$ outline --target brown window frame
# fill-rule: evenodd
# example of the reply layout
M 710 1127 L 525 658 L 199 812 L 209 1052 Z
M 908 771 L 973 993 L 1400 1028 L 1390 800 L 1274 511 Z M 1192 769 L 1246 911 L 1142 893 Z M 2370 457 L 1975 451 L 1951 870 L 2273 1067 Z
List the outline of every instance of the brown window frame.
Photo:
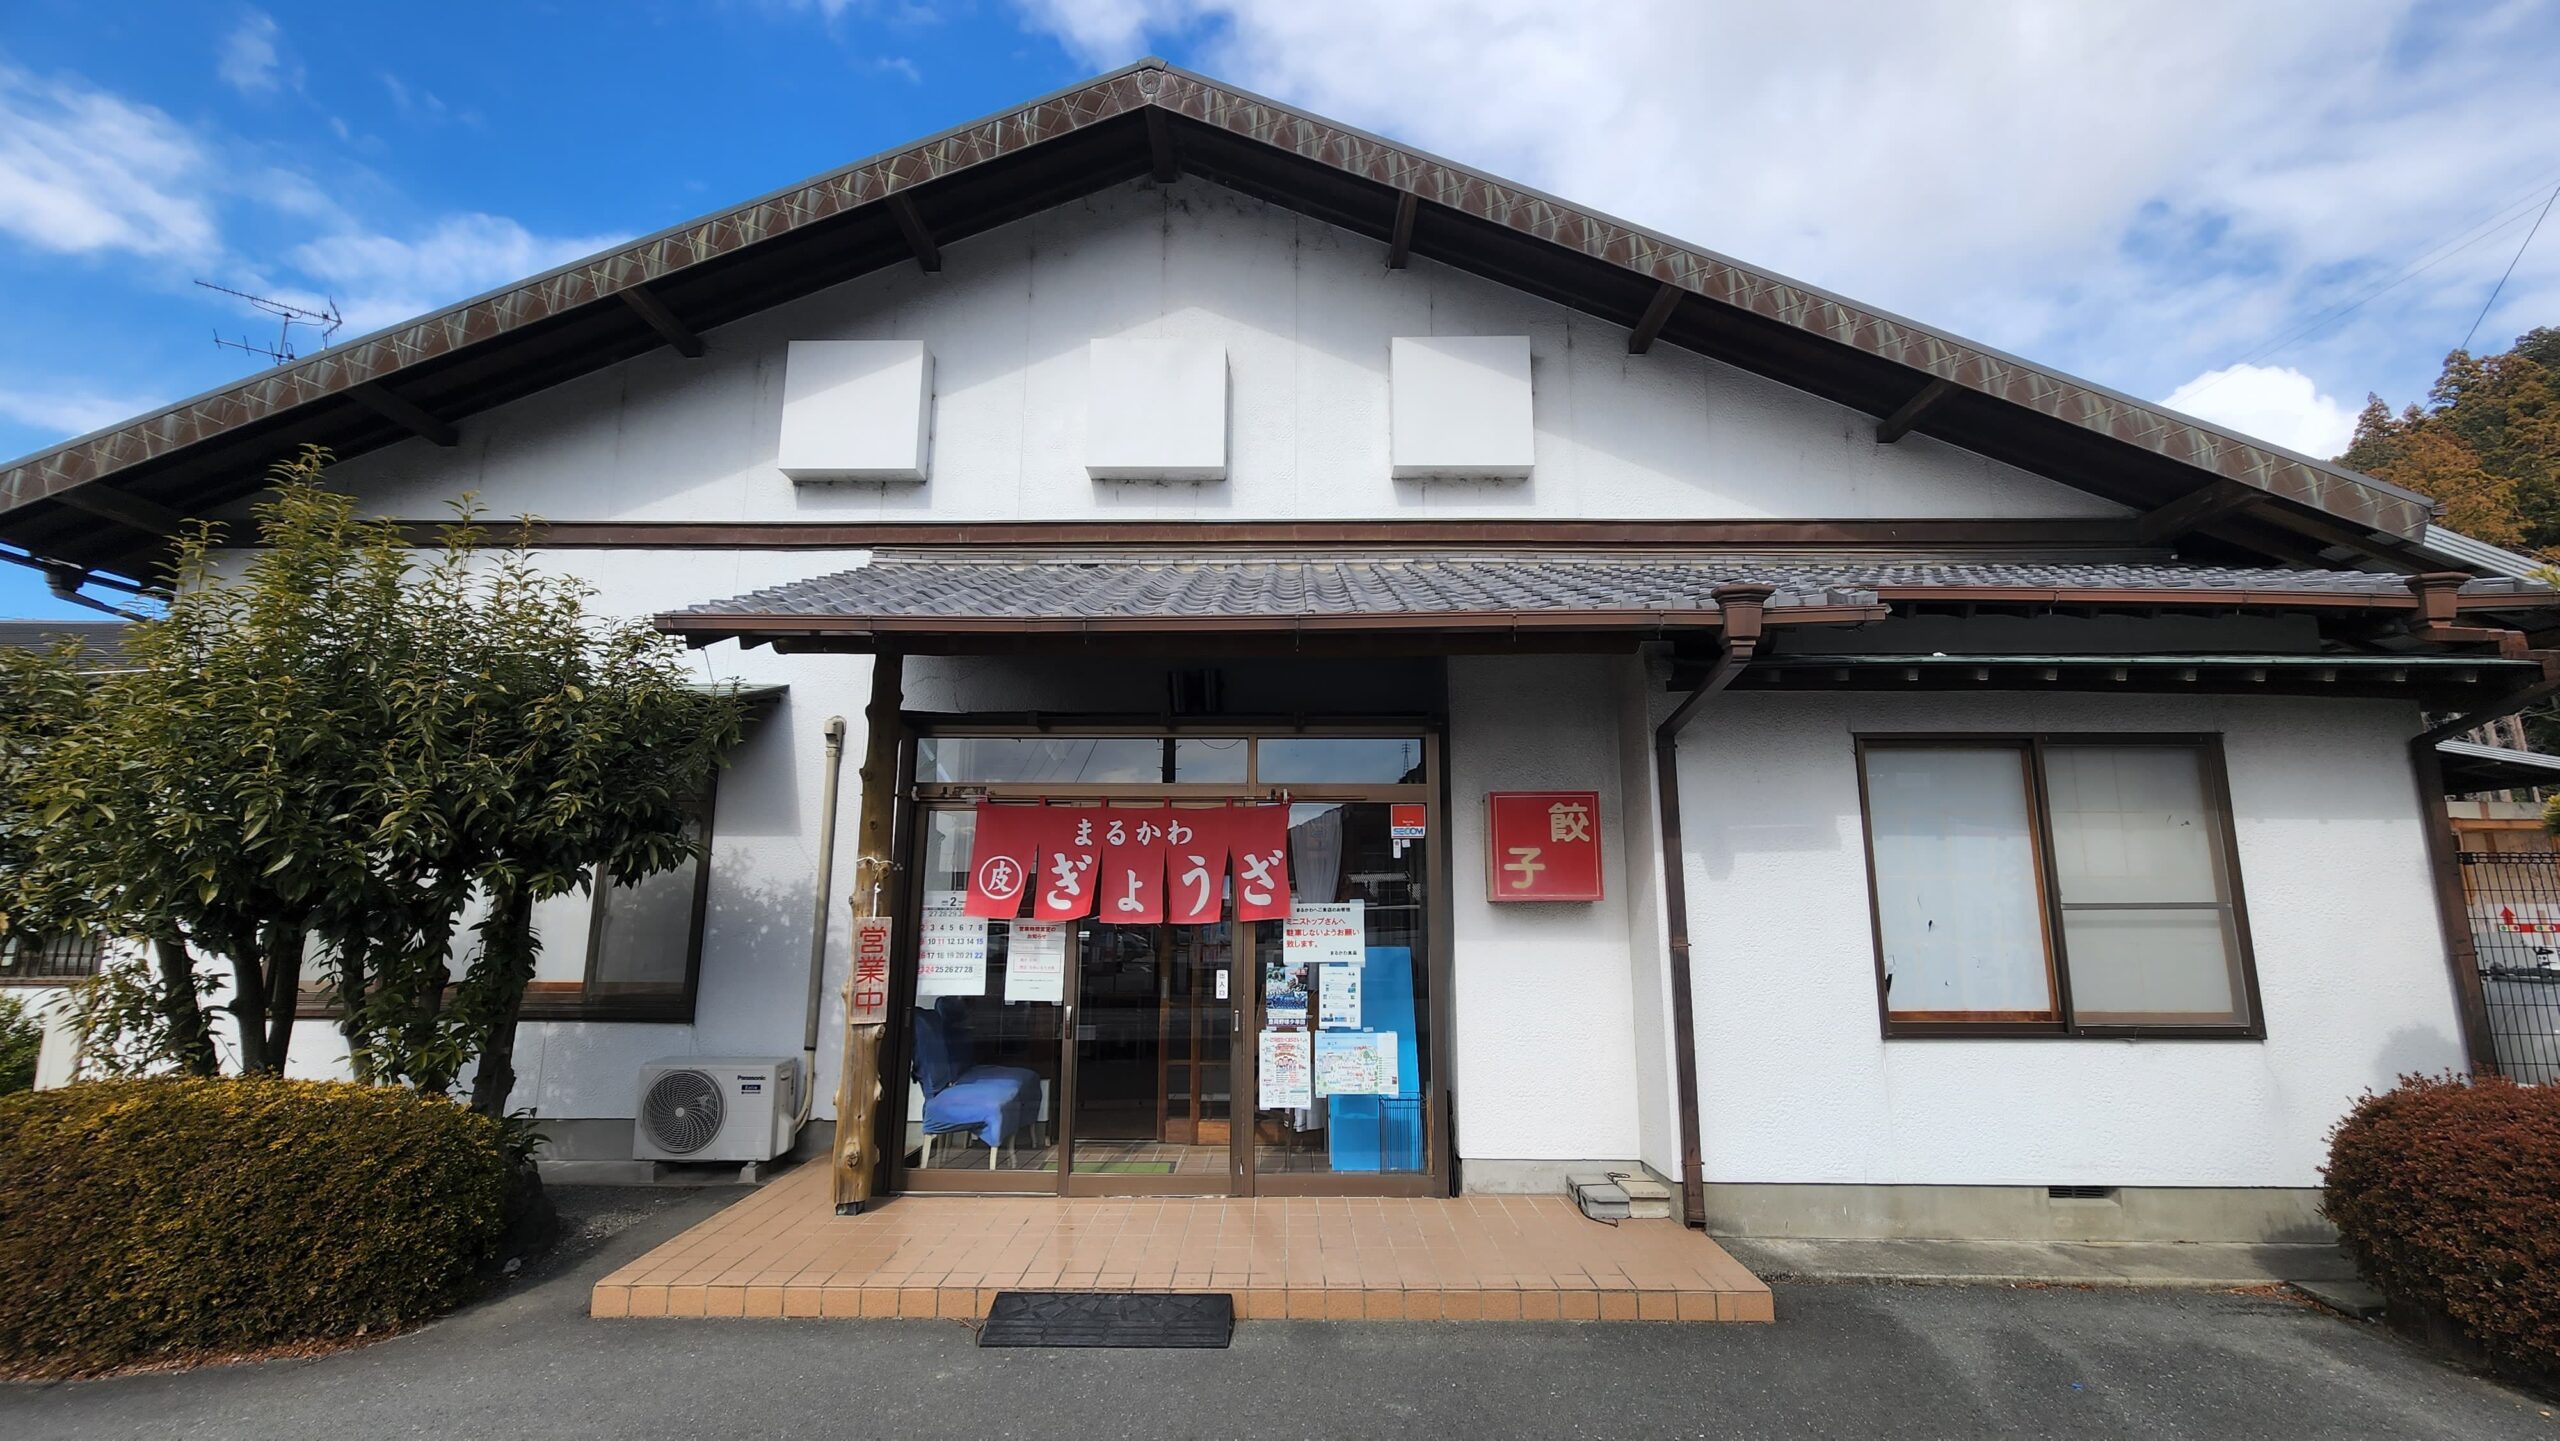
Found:
M 599 872 L 591 888 L 592 897 L 584 968 L 580 982 L 530 982 L 520 1012 L 521 1018 L 539 1020 L 689 1024 L 695 1019 L 716 834 L 718 787 L 716 770 L 695 802 L 702 830 L 703 852 L 697 867 L 689 918 L 686 965 L 682 992 L 629 995 L 597 994 L 594 989 L 604 935 L 603 914 L 614 886 Z
M 1880 1031 L 1886 1039 L 1937 1038 L 2105 1039 L 2126 1037 L 2260 1041 L 2266 1034 L 2222 740 L 2218 733 L 1929 733 L 1863 733 L 1853 736 Z M 2136 1021 L 2080 1022 L 2073 1007 L 2063 905 L 2055 872 L 2046 756 L 2052 748 L 2180 748 L 2197 754 L 2206 800 L 2218 829 L 2221 878 L 2227 892 L 2237 964 L 2242 1017 L 2235 1022 Z M 2005 1013 L 1896 1013 L 1889 1002 L 1867 757 L 1874 750 L 1983 749 L 2016 747 L 2022 759 L 2040 918 L 2055 1015 L 2050 1020 Z
M 58 932 L 32 938 L 33 965 L 25 964 L 31 940 L 25 933 L 13 932 L 0 943 L 0 950 L 12 950 L 11 964 L 0 966 L 0 988 L 56 988 L 78 985 L 98 975 L 103 966 L 107 946 L 113 942 L 105 932 Z M 73 968 L 47 968 L 47 958 L 63 950 L 84 953 L 72 961 Z

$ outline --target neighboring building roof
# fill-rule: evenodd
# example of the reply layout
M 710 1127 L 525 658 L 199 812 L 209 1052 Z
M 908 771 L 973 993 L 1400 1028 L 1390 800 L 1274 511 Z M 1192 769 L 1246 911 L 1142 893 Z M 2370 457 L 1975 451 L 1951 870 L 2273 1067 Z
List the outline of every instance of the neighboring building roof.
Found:
M 2487 791 L 2560 787 L 2560 757 L 2460 740 L 2448 740 L 2437 743 L 2448 794 L 2458 796 Z
M 2488 574 L 2527 579 L 2538 578 L 2552 569 L 2548 563 L 2473 538 L 2440 526 L 2428 525 L 2420 538 L 2421 551 L 2453 565 Z
M 127 626 L 122 622 L 101 622 L 7 619 L 0 621 L 0 649 L 30 650 L 47 648 L 67 639 L 80 641 L 84 658 L 104 669 L 122 661 L 121 647 Z
M 1235 629 L 1352 626 L 1392 619 L 1414 629 L 1605 621 L 1608 629 L 1713 622 L 1715 588 L 1739 582 L 1774 585 L 1770 609 L 1840 608 L 1843 619 L 1892 601 L 2065 602 L 2367 609 L 2414 609 L 2417 600 L 2402 577 L 2369 572 L 2161 563 L 1990 561 L 1731 555 L 1637 557 L 1545 553 L 1379 554 L 980 552 L 883 550 L 860 567 L 661 615 L 658 627 L 702 640 L 750 634 L 957 630 Z M 2560 608 L 2560 594 L 2529 582 L 2473 580 L 2460 591 L 2465 605 L 2517 609 Z
M 1636 350 L 1658 338 L 1885 418 L 1880 440 L 1916 429 L 1977 452 L 2281 556 L 2344 546 L 2403 564 L 2434 514 L 2425 497 L 2320 460 L 2292 453 L 1577 206 L 1150 60 L 64 444 L 0 468 L 0 535 L 41 555 L 99 568 L 130 568 L 175 521 L 256 490 L 267 462 L 304 441 L 352 455 L 416 435 L 452 445 L 455 420 L 665 344 L 699 354 L 699 332 L 893 263 L 939 264 L 939 247 L 1114 183 L 1189 172 L 1388 244 L 1391 265 L 1414 253 L 1632 327 Z

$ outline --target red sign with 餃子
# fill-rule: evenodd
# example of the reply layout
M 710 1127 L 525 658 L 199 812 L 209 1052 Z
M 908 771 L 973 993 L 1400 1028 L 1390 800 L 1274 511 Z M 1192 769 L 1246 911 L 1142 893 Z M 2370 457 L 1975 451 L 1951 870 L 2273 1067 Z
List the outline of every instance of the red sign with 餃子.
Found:
M 1038 920 L 1056 921 L 1076 919 L 1092 914 L 1101 844 L 1100 807 L 1052 807 L 1047 809 L 1033 889 L 1032 916 Z
M 1598 795 L 1589 791 L 1489 792 L 1488 797 L 1488 899 L 1495 902 L 1596 901 L 1603 897 Z
M 1165 813 L 1165 839 L 1166 921 L 1177 924 L 1213 924 L 1221 919 L 1227 866 L 1226 807 L 1169 806 Z
M 1289 808 L 1287 804 L 1232 807 L 1227 814 L 1227 833 L 1235 886 L 1235 919 L 1240 922 L 1287 918 L 1291 901 L 1286 867 Z
M 1011 919 L 1020 915 L 1029 892 L 1047 812 L 1043 806 L 997 806 L 981 800 L 977 807 L 966 899 L 962 910 L 966 915 L 996 919 Z
M 1140 808 L 1105 807 L 1096 821 L 1102 845 L 1095 915 L 1105 924 L 1155 924 L 1165 919 L 1164 889 L 1167 807 L 1159 805 Z

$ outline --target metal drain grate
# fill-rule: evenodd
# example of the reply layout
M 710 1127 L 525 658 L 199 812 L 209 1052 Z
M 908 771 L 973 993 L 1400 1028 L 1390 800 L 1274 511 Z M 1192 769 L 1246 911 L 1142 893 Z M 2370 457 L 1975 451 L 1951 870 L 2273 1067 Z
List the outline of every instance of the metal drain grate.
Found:
M 980 1347 L 1034 1347 L 1223 1349 L 1231 1343 L 1234 1322 L 1233 1299 L 1229 1294 L 1108 1292 L 1006 1291 L 996 1296 L 978 1336 Z

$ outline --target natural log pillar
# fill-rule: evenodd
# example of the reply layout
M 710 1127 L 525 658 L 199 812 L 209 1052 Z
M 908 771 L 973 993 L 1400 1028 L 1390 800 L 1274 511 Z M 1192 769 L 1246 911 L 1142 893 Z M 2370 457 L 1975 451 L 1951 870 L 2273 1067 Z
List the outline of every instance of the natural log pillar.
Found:
M 882 916 L 889 903 L 902 693 L 902 657 L 892 652 L 874 655 L 863 758 L 858 774 L 860 789 L 856 857 L 852 869 L 849 902 L 855 919 Z M 874 1142 L 882 1087 L 880 1069 L 887 1017 L 857 1021 L 851 999 L 851 967 L 842 997 L 848 1020 L 837 1101 L 837 1125 L 833 1161 L 833 1194 L 837 1214 L 857 1214 L 872 1197 L 879 1158 Z

